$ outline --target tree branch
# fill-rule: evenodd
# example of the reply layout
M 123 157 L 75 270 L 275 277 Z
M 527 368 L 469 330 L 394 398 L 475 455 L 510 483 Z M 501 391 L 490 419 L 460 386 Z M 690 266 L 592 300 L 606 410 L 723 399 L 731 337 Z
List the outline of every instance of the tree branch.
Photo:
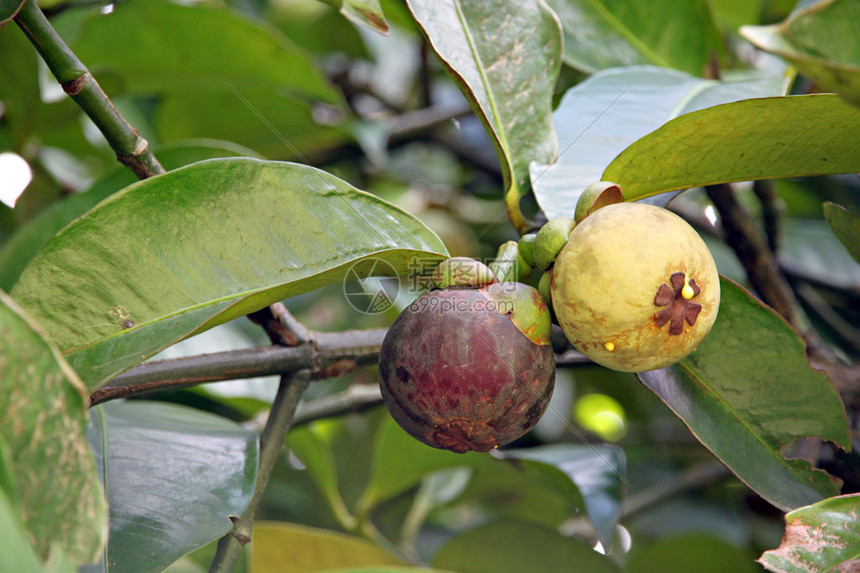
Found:
M 189 357 L 142 363 L 120 375 L 90 395 L 90 406 L 113 399 L 131 397 L 153 392 L 191 387 L 199 384 L 274 375 L 280 375 L 305 369 L 311 372 L 312 378 L 317 379 L 336 375 L 350 365 L 357 366 L 376 362 L 386 329 L 372 329 L 334 333 L 309 332 L 305 343 L 293 347 L 283 346 L 271 346 L 199 355 Z
M 820 340 L 810 327 L 789 284 L 781 272 L 775 257 L 765 239 L 756 227 L 750 215 L 738 201 L 732 188 L 727 184 L 706 187 L 706 192 L 719 214 L 725 241 L 734 251 L 745 270 L 752 286 L 761 296 L 763 300 L 781 315 L 801 333 L 810 347 L 817 348 L 823 347 Z
M 32 43 L 66 93 L 70 95 L 101 131 L 116 154 L 118 161 L 129 168 L 141 179 L 164 173 L 164 169 L 152 153 L 148 142 L 133 129 L 117 110 L 88 70 L 69 48 L 51 25 L 34 0 L 27 0 L 14 20 Z

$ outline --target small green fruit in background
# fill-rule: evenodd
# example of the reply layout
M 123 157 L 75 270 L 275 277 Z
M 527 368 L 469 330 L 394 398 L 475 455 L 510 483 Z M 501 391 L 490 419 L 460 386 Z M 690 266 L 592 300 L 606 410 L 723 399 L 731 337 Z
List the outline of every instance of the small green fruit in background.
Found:
M 556 260 L 552 270 L 551 293 L 554 311 L 561 327 L 574 347 L 597 363 L 616 370 L 636 372 L 661 368 L 677 362 L 695 349 L 710 330 L 717 316 L 720 298 L 719 278 L 714 260 L 705 244 L 693 228 L 678 216 L 662 208 L 638 203 L 618 203 L 600 208 L 576 226 Z
M 547 222 L 537 233 L 534 245 L 534 256 L 535 266 L 544 271 L 551 266 L 558 254 L 567 242 L 569 234 L 574 227 L 575 223 L 573 219 L 568 217 L 560 217 Z

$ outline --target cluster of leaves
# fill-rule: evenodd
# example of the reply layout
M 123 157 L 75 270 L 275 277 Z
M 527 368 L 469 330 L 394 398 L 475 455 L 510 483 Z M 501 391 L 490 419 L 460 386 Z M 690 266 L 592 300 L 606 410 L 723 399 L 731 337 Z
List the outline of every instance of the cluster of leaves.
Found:
M 39 3 L 71 50 L 86 64 L 118 109 L 151 144 L 168 173 L 136 183 L 76 104 L 40 75 L 36 52 L 13 23 L 0 29 L 0 146 L 26 158 L 34 178 L 13 209 L 0 205 L 0 406 L 0 533 L 10 542 L 0 553 L 0 570 L 31 571 L 88 571 L 199 571 L 253 495 L 259 452 L 257 434 L 243 425 L 268 406 L 251 381 L 226 392 L 200 388 L 161 396 L 187 405 L 130 401 L 87 408 L 87 396 L 141 361 L 181 345 L 194 354 L 249 334 L 235 319 L 283 299 L 307 325 L 334 330 L 386 324 L 397 307 L 375 319 L 350 313 L 339 286 L 345 278 L 379 272 L 406 275 L 452 254 L 483 257 L 514 232 L 532 230 L 541 216 L 571 215 L 584 186 L 601 179 L 619 182 L 625 199 L 666 203 L 677 190 L 738 181 L 800 178 L 776 184 L 786 213 L 780 259 L 806 297 L 810 316 L 831 345 L 853 360 L 860 355 L 852 313 L 860 272 L 836 236 L 858 261 L 857 181 L 824 176 L 860 171 L 860 46 L 851 24 L 860 20 L 857 1 L 802 2 L 796 9 L 775 1 L 522 0 L 517 2 L 449 0 L 244 1 L 79 3 L 48 0 Z M 292 430 L 258 515 L 276 521 L 256 523 L 248 566 L 254 571 L 312 571 L 384 566 L 395 572 L 426 563 L 441 570 L 482 571 L 755 570 L 754 557 L 779 542 L 780 522 L 743 504 L 763 499 L 788 514 L 786 543 L 760 560 L 779 572 L 833 567 L 857 558 L 856 495 L 840 496 L 840 480 L 787 452 L 800 440 L 817 437 L 844 451 L 852 446 L 843 403 L 828 377 L 810 367 L 797 332 L 735 282 L 723 279 L 720 318 L 701 348 L 678 365 L 634 378 L 594 368 L 560 370 L 557 394 L 545 422 L 521 443 L 494 456 L 435 451 L 410 439 L 380 410 L 318 421 Z M 596 436 L 571 421 L 573 395 L 612 395 L 626 415 L 629 435 L 617 446 L 589 445 Z M 712 453 L 740 479 L 651 506 L 628 508 L 654 491 L 679 489 Z M 782 69 L 767 72 L 745 39 L 792 65 L 802 78 L 788 83 Z M 374 374 L 362 371 L 313 387 L 308 402 L 366 380 Z M 722 274 L 746 282 L 732 254 L 712 240 Z M 674 203 L 694 218 L 706 212 L 700 196 L 691 191 Z M 12 19 L 23 2 L 2 0 L 0 22 Z M 824 93 L 798 95 L 810 80 Z

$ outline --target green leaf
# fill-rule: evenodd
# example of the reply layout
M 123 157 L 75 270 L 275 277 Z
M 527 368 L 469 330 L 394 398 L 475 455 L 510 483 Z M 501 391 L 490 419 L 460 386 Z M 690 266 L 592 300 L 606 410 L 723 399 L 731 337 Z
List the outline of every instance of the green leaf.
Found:
M 626 466 L 626 462 L 623 451 L 619 448 L 611 446 L 585 446 L 569 444 L 557 444 L 525 449 L 504 451 L 505 459 L 530 460 L 561 470 L 578 489 L 577 496 L 581 495 L 587 513 L 604 547 L 611 547 L 616 527 L 621 515 L 622 483 L 626 483 L 623 477 Z
M 751 555 L 717 538 L 699 534 L 678 536 L 663 540 L 639 552 L 635 548 L 627 564 L 627 573 L 661 573 L 671 571 L 695 571 L 699 573 L 723 573 L 729 571 L 736 573 L 754 573 L 761 570 L 755 564 Z
M 326 569 L 324 573 L 452 573 L 440 570 L 442 569 L 428 569 L 425 567 L 395 567 L 390 566 L 386 567 L 351 567 L 348 569 Z
M 608 167 L 601 178 L 621 184 L 625 200 L 633 200 L 672 190 L 728 182 L 858 172 L 860 168 L 860 145 L 856 136 L 860 129 L 860 111 L 835 95 L 822 94 L 745 100 L 708 108 L 676 118 L 629 146 Z
M 106 530 L 106 507 L 91 454 L 86 443 L 86 402 L 83 384 L 54 348 L 47 343 L 36 326 L 4 292 L 0 291 L 0 413 L 0 435 L 4 437 L 11 466 L 5 473 L 16 476 L 17 492 L 12 498 L 20 501 L 21 516 L 37 552 L 43 558 L 47 558 L 54 544 L 76 564 L 94 561 L 104 543 Z
M 9 290 L 14 284 L 21 272 L 41 247 L 63 227 L 113 193 L 137 181 L 137 177 L 123 165 L 97 179 L 87 191 L 74 194 L 64 200 L 55 202 L 17 229 L 0 250 L 0 289 Z M 216 157 L 253 156 L 255 152 L 228 142 L 208 140 L 187 140 L 159 148 L 155 153 L 166 170 L 171 170 L 195 162 Z
M 0 0 L 0 26 L 1 26 L 14 18 L 26 0 Z
M 340 12 L 352 22 L 376 32 L 387 35 L 389 31 L 389 27 L 384 15 L 383 11 L 378 0 L 335 0 L 335 3 L 340 3 Z
M 38 69 L 38 57 L 35 50 L 24 34 L 20 33 L 14 25 L 9 25 L 0 34 L 0 54 L 4 54 L 0 61 L 0 76 L 3 80 L 0 84 L 0 100 L 3 106 L 4 127 L 8 128 L 13 136 L 16 149 L 25 142 L 32 129 L 37 113 L 43 105 L 39 96 Z M 2 13 L 9 8 L 10 0 L 0 0 L 0 23 L 3 19 Z M 12 0 L 11 4 L 23 4 L 18 0 Z
M 475 452 L 458 454 L 424 445 L 410 436 L 387 415 L 380 427 L 375 441 L 369 482 L 358 505 L 360 511 L 367 511 L 378 503 L 405 491 L 419 483 L 426 474 L 448 467 L 472 466 L 478 459 L 487 457 Z
M 13 466 L 8 445 L 0 433 L 0 536 L 4 541 L 4 550 L 0 552 L 0 571 L 10 571 L 26 573 L 43 573 L 44 570 L 27 536 L 27 531 L 22 521 L 20 500 L 18 496 L 17 488 L 12 475 Z
M 830 202 L 825 202 L 823 206 L 825 218 L 837 237 L 847 249 L 856 262 L 860 263 L 860 216 L 846 209 L 840 205 Z
M 305 465 L 328 502 L 339 523 L 348 529 L 355 528 L 355 519 L 350 513 L 338 488 L 338 475 L 334 455 L 328 442 L 320 437 L 314 430 L 317 426 L 312 425 L 293 429 L 287 434 L 286 442 L 288 447 Z
M 860 494 L 855 493 L 827 499 L 813 505 L 795 510 L 785 516 L 786 530 L 779 548 L 765 552 L 758 561 L 770 571 L 789 573 L 828 571 L 855 571 L 860 564 L 860 521 L 857 517 L 860 512 Z
M 812 436 L 831 441 L 844 448 L 850 447 L 844 409 L 838 394 L 825 374 L 812 369 L 807 361 L 802 340 L 782 318 L 730 281 L 722 278 L 720 311 L 712 331 L 695 352 L 677 364 L 665 369 L 639 373 L 638 378 L 665 402 L 701 442 L 747 485 L 775 506 L 787 511 L 839 493 L 840 482 L 825 472 L 812 468 L 807 460 L 786 458 L 783 449 L 797 440 Z
M 740 29 L 740 34 L 759 48 L 781 56 L 822 87 L 837 93 L 855 105 L 860 107 L 860 37 L 857 33 L 857 23 L 860 19 L 860 5 L 854 0 L 824 0 L 796 12 L 780 24 L 768 26 L 745 26 Z
M 182 406 L 137 401 L 108 403 L 93 409 L 95 424 L 90 428 L 89 439 L 105 482 L 110 512 L 110 535 L 102 562 L 82 569 L 82 573 L 157 572 L 184 555 L 226 534 L 233 527 L 228 515 L 240 515 L 245 511 L 253 493 L 256 476 L 258 445 L 257 435 L 223 418 Z
M 313 119 L 314 106 L 264 85 L 230 87 L 223 83 L 210 89 L 172 93 L 164 97 L 155 112 L 154 125 L 160 141 L 172 141 L 203 137 L 235 142 L 253 149 L 268 158 L 305 160 L 306 156 L 337 146 L 347 141 L 348 137 L 344 132 L 333 127 L 320 125 Z
M 578 540 L 561 536 L 556 530 L 524 522 L 508 520 L 484 525 L 458 536 L 441 548 L 432 561 L 434 567 L 466 573 L 521 573 L 525 571 L 539 571 L 543 573 L 586 571 L 590 573 L 616 573 L 620 570 L 608 559 Z
M 140 94 L 159 94 L 165 91 L 206 91 L 211 88 L 222 89 L 228 84 L 240 89 L 251 86 L 274 87 L 302 99 L 316 99 L 339 105 L 340 97 L 311 58 L 274 28 L 261 21 L 252 20 L 228 9 L 207 4 L 183 4 L 161 0 L 138 0 L 114 5 L 111 14 L 102 14 L 99 9 L 91 10 L 68 40 L 71 48 L 97 78 L 103 73 L 120 78 L 126 90 Z M 151 22 L 155 25 L 141 26 L 140 22 Z
M 557 142 L 552 122 L 551 108 L 553 90 L 561 65 L 561 30 L 555 15 L 540 0 L 529 0 L 513 3 L 502 0 L 485 1 L 473 0 L 408 0 L 409 7 L 433 48 L 451 72 L 491 135 L 503 167 L 509 216 L 516 229 L 525 229 L 525 223 L 519 210 L 518 199 L 529 189 L 528 168 L 531 161 L 550 163 L 557 154 Z
M 639 64 L 649 64 L 678 69 L 698 76 L 702 75 L 711 59 L 725 52 L 721 34 L 714 21 L 709 3 L 705 0 L 689 0 L 682 2 L 669 0 L 549 0 L 550 6 L 557 12 L 564 29 L 564 60 L 567 65 L 589 73 L 607 68 Z
M 786 268 L 799 271 L 806 276 L 815 277 L 826 277 L 829 284 L 848 290 L 860 288 L 860 267 L 843 244 L 834 233 L 835 232 L 824 220 L 794 217 L 783 217 L 781 221 L 780 242 L 778 253 L 780 264 Z
M 415 268 L 415 258 L 432 263 L 448 255 L 441 241 L 413 216 L 324 172 L 302 165 L 237 158 L 204 161 L 137 183 L 110 197 L 53 237 L 26 268 L 13 289 L 13 296 L 43 324 L 91 390 L 124 370 L 180 340 L 283 299 L 341 281 L 350 270 L 366 274 L 381 260 L 403 275 Z
M 487 503 L 488 510 L 533 521 L 552 521 L 552 516 L 545 515 L 548 501 L 553 504 L 549 511 L 561 521 L 586 506 L 575 482 L 580 476 L 589 481 L 586 471 L 578 467 L 576 472 L 565 470 L 563 458 L 572 464 L 578 463 L 571 451 L 498 450 L 494 456 L 473 452 L 458 454 L 426 446 L 408 435 L 388 416 L 380 426 L 371 463 L 371 474 L 367 488 L 358 503 L 356 513 L 364 515 L 376 505 L 416 486 L 429 474 L 447 468 L 465 467 L 474 470 L 478 485 L 469 488 L 462 498 Z M 510 498 L 512 502 L 506 505 L 498 503 L 498 498 Z M 517 491 L 516 497 L 507 494 L 512 490 Z M 497 498 L 492 491 L 501 492 Z
M 537 201 L 549 219 L 573 215 L 578 198 L 587 185 L 602 179 L 604 171 L 617 155 L 638 139 L 658 128 L 671 118 L 710 106 L 746 98 L 781 94 L 785 88 L 782 78 L 770 77 L 721 82 L 698 79 L 681 72 L 652 67 L 630 67 L 599 72 L 566 92 L 553 117 L 558 135 L 561 153 L 554 163 L 536 161 L 531 167 L 531 178 Z
M 270 522 L 257 522 L 254 527 L 253 536 L 253 551 L 251 555 L 251 570 L 255 573 L 312 573 L 331 569 L 375 565 L 403 565 L 401 561 L 365 539 L 332 531 L 293 524 Z

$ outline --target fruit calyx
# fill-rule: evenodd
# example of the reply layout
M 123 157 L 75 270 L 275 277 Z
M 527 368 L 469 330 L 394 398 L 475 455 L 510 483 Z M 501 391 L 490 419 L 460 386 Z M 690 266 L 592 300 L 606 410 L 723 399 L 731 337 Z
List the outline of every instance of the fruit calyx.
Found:
M 691 327 L 695 324 L 698 316 L 702 309 L 702 305 L 691 300 L 699 295 L 701 291 L 694 279 L 689 279 L 684 272 L 674 272 L 670 278 L 671 287 L 665 283 L 661 284 L 655 296 L 654 304 L 665 308 L 654 315 L 654 319 L 658 327 L 663 327 L 668 321 L 670 325 L 668 331 L 670 335 L 680 335 L 684 330 L 685 320 Z
M 465 257 L 452 257 L 440 263 L 435 269 L 431 278 L 432 286 L 438 289 L 453 287 L 463 287 L 478 288 L 498 282 L 496 274 L 486 265 L 476 260 Z
M 496 436 L 496 429 L 491 425 L 485 422 L 472 420 L 464 418 L 452 418 L 441 423 L 434 430 L 431 439 L 438 447 L 458 453 L 464 453 L 468 451 L 487 452 L 498 447 Z

